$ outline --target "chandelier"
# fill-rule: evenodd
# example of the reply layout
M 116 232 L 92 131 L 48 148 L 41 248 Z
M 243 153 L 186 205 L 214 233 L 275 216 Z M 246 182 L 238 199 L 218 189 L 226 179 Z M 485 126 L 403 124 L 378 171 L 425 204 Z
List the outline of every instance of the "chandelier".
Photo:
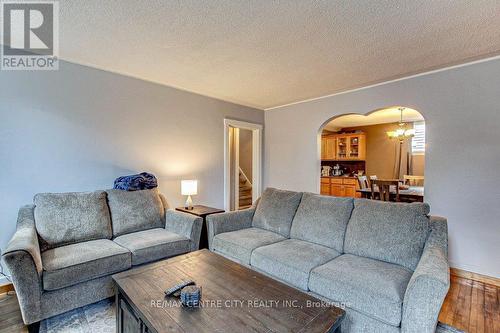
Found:
M 407 129 L 407 125 L 408 124 L 403 121 L 403 112 L 405 108 L 403 107 L 397 108 L 400 112 L 400 121 L 396 130 L 392 131 L 388 131 L 387 134 L 389 138 L 398 140 L 401 143 L 410 138 L 414 137 L 415 133 L 415 129 Z

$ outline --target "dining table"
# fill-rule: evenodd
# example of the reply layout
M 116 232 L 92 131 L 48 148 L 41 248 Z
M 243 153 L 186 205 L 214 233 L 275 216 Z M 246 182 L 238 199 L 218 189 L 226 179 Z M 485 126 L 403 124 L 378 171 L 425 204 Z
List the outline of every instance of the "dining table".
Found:
M 399 202 L 423 202 L 424 194 L 424 186 L 409 186 L 409 189 L 399 189 Z M 371 188 L 364 188 L 362 189 L 357 189 L 357 192 L 360 193 L 362 198 L 372 199 L 372 192 Z M 395 186 L 391 186 L 390 191 L 390 197 L 391 201 L 395 201 L 396 191 Z M 376 193 L 379 193 L 377 188 L 373 191 Z

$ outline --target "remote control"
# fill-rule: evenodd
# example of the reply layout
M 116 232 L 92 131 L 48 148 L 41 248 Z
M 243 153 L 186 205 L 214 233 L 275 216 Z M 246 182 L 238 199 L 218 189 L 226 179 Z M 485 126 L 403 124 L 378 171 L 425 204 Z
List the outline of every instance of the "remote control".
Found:
M 166 290 L 165 291 L 166 296 L 170 296 L 174 294 L 176 292 L 189 285 L 194 285 L 195 283 L 194 281 L 190 280 L 185 280 L 187 281 L 183 281 L 171 287 Z

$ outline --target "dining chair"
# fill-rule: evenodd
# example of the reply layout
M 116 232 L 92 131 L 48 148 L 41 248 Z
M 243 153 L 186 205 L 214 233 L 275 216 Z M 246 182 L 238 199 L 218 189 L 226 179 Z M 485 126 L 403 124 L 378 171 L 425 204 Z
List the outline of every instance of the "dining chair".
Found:
M 367 199 L 376 199 L 374 198 L 377 194 L 378 193 L 374 193 L 371 184 L 372 181 L 378 179 L 377 175 L 370 175 L 369 178 L 369 182 L 367 178 L 367 182 L 368 186 L 371 190 L 371 193 L 367 195 Z
M 367 176 L 365 175 L 363 176 L 357 176 L 358 182 L 360 189 L 365 189 L 370 188 L 370 187 Z
M 400 201 L 399 194 L 399 180 L 380 180 L 376 179 L 371 181 L 372 199 L 384 201 L 391 201 L 391 186 L 395 186 L 396 191 L 394 201 L 398 202 Z M 375 196 L 375 188 L 378 187 L 378 196 Z
M 404 175 L 404 184 L 411 186 L 424 186 L 424 176 L 418 176 L 408 175 Z
M 370 190 L 371 192 L 371 187 L 367 177 L 366 175 L 362 176 L 358 175 L 357 178 L 360 190 L 361 189 Z M 366 198 L 371 199 L 372 195 L 372 191 L 371 193 L 366 193 Z

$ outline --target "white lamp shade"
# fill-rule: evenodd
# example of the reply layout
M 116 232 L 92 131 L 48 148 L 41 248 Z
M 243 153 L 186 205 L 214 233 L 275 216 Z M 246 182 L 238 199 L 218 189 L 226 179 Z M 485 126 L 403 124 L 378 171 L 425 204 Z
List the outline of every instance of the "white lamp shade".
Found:
M 181 194 L 184 195 L 197 195 L 197 180 L 182 180 L 181 183 Z

